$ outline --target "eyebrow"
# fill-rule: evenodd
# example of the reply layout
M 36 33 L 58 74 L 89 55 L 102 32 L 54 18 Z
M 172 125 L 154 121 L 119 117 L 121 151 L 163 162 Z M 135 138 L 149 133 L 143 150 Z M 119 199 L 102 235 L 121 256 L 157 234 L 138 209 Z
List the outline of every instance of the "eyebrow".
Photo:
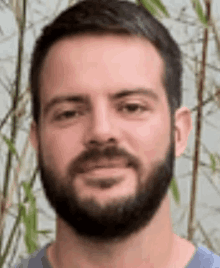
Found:
M 85 94 L 79 94 L 75 95 L 68 95 L 58 96 L 51 99 L 46 105 L 44 110 L 44 114 L 47 115 L 49 112 L 55 105 L 60 104 L 65 102 L 78 103 L 88 103 L 89 95 Z M 123 89 L 122 91 L 112 94 L 108 94 L 109 98 L 112 100 L 117 100 L 127 96 L 136 95 L 141 95 L 149 97 L 155 101 L 157 102 L 159 100 L 159 96 L 153 91 L 151 89 L 143 88 L 136 88 L 134 89 Z

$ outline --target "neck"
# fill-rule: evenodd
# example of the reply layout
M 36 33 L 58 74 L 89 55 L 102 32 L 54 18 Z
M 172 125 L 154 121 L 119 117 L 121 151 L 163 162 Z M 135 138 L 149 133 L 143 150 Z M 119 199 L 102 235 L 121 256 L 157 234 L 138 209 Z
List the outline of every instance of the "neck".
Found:
M 57 232 L 56 241 L 52 244 L 48 250 L 48 257 L 54 268 L 55 267 L 59 267 L 66 268 L 71 266 L 75 267 L 94 268 L 92 267 L 119 268 L 125 267 L 152 268 L 163 268 L 170 267 L 169 265 L 171 258 L 173 262 L 174 250 L 176 246 L 176 236 L 172 231 L 172 226 L 169 206 L 170 208 L 169 200 L 167 195 L 157 213 L 154 217 L 149 225 L 139 233 L 131 236 L 123 241 L 106 244 L 95 243 L 87 240 L 84 240 L 67 227 L 65 223 L 61 219 L 57 218 Z

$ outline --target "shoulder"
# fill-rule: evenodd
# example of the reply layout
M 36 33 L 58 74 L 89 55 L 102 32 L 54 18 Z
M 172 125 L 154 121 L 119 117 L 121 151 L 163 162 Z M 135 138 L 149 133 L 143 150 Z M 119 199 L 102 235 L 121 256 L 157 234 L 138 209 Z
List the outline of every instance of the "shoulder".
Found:
M 174 267 L 197 268 L 220 268 L 220 256 L 219 256 L 201 244 L 197 246 L 193 244 L 189 241 L 181 237 L 176 237 L 176 241 L 178 241 L 178 243 L 176 243 L 175 251 L 175 255 L 179 260 L 175 263 Z
M 187 267 L 188 268 L 194 267 L 203 268 L 220 268 L 220 256 L 219 256 L 213 252 L 202 245 L 200 245 L 197 249 L 196 253 L 194 256 L 194 257 Z
M 45 247 L 40 248 L 28 256 L 28 257 L 21 259 L 20 263 L 17 263 L 14 268 L 27 268 L 31 267 L 31 268 L 35 267 L 42 268 L 51 268 L 51 267 L 48 262 L 46 255 L 46 250 L 50 243 L 49 243 L 44 246 Z

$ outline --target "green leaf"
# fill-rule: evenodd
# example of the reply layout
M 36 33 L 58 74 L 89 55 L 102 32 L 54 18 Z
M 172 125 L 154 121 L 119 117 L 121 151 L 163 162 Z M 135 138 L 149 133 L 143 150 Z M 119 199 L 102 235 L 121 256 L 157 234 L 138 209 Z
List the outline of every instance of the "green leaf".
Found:
M 32 189 L 30 183 L 28 182 L 22 182 L 22 185 L 24 189 L 26 196 L 28 200 L 28 201 L 32 201 L 32 203 L 35 199 L 33 192 L 32 194 Z
M 172 194 L 173 194 L 174 199 L 178 206 L 180 203 L 180 195 L 177 183 L 176 184 L 176 180 L 175 177 L 173 177 L 170 185 Z
M 25 243 L 27 248 L 28 254 L 32 254 L 38 247 L 37 243 L 33 237 L 32 232 L 31 234 L 30 230 L 28 230 L 25 235 Z
M 52 231 L 50 230 L 38 230 L 37 233 L 44 234 L 52 233 Z
M 28 217 L 30 222 L 30 225 L 34 232 L 38 231 L 37 230 L 37 212 L 36 203 L 31 203 L 30 205 Z
M 136 0 L 136 3 L 139 4 L 140 4 L 141 1 L 141 4 L 154 16 L 160 16 L 160 12 L 162 12 L 166 17 L 170 17 L 170 16 L 166 8 L 162 2 L 160 1 L 162 0 Z
M 24 204 L 20 202 L 19 206 L 21 210 L 21 218 L 23 223 L 25 227 L 25 231 L 24 240 L 27 250 L 28 254 L 30 254 L 34 252 L 38 247 L 37 240 L 37 230 L 36 232 L 34 227 L 33 229 L 33 223 L 36 219 L 32 220 L 33 214 L 29 212 L 27 214 L 27 210 Z
M 37 248 L 38 246 L 37 242 L 38 237 L 37 224 L 37 214 L 36 201 L 34 196 L 32 190 L 30 183 L 26 182 L 23 182 L 22 185 L 24 189 L 29 205 L 28 210 L 28 212 L 26 208 L 26 213 L 25 218 L 23 215 L 23 221 L 25 228 L 25 242 L 27 250 L 29 254 L 33 253 Z M 24 207 L 24 205 L 21 206 Z
M 159 10 L 167 17 L 171 17 L 170 16 L 166 8 L 162 2 L 160 1 L 162 0 L 151 0 L 152 3 L 156 5 Z
M 35 229 L 34 227 L 33 229 L 33 222 L 36 221 L 32 219 L 30 214 L 26 219 L 24 224 L 25 226 L 25 239 L 26 247 L 28 251 L 29 254 L 33 253 L 37 248 L 38 247 L 37 242 L 37 237 L 38 239 L 37 233 Z
M 18 205 L 20 210 L 21 216 L 21 220 L 23 221 L 26 217 L 26 208 L 23 203 L 19 203 Z
M 210 154 L 210 156 L 211 166 L 210 166 L 213 172 L 217 171 L 216 170 L 216 160 L 214 155 L 212 154 Z
M 140 0 L 140 1 L 145 8 L 154 16 L 156 16 L 158 13 L 156 10 L 155 6 L 154 8 L 153 5 L 147 0 Z
M 203 11 L 202 4 L 201 6 L 200 0 L 191 0 L 193 5 L 193 7 L 197 14 L 199 19 L 204 25 L 204 26 L 208 27 L 208 22 L 206 16 Z
M 52 231 L 50 230 L 38 230 L 37 233 L 40 234 L 46 235 L 47 234 L 52 233 Z
M 9 139 L 3 134 L 1 134 L 1 135 L 3 139 L 7 145 L 11 153 L 15 155 L 18 161 L 20 161 L 18 154 L 15 148 L 13 143 L 12 143 L 10 139 Z

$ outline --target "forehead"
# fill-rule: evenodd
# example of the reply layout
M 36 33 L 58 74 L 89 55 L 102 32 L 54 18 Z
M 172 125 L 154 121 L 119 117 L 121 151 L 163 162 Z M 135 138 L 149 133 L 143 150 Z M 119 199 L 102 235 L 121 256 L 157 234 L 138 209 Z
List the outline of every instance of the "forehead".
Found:
M 70 94 L 74 92 L 88 93 L 94 96 L 112 93 L 116 92 L 123 88 L 131 89 L 139 87 L 151 88 L 156 91 L 160 96 L 165 96 L 163 81 L 164 64 L 162 59 L 158 52 L 152 44 L 146 40 L 136 37 L 108 35 L 103 36 L 85 35 L 83 36 L 77 36 L 59 41 L 52 46 L 47 55 L 43 65 L 40 79 L 41 101 L 43 105 L 54 96 L 62 94 Z

